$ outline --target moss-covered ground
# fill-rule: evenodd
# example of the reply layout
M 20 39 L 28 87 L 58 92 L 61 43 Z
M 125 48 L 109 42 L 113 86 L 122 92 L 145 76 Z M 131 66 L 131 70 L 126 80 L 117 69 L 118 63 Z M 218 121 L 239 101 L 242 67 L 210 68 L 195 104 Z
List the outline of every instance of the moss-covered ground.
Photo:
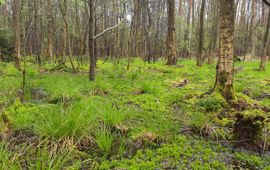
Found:
M 88 70 L 87 66 L 80 66 L 80 71 L 76 73 L 60 72 L 52 72 L 53 64 L 47 64 L 41 67 L 27 61 L 25 86 L 22 91 L 22 75 L 12 64 L 0 63 L 0 111 L 3 118 L 0 122 L 2 137 L 0 144 L 0 169 L 234 169 L 270 169 L 270 157 L 267 147 L 255 151 L 234 146 L 235 141 L 233 136 L 232 125 L 235 120 L 221 115 L 228 106 L 226 101 L 218 94 L 203 95 L 214 87 L 215 75 L 215 65 L 205 65 L 201 68 L 196 67 L 195 61 L 191 60 L 179 61 L 178 66 L 170 67 L 165 65 L 163 60 L 153 64 L 148 64 L 139 59 L 134 59 L 129 70 L 126 69 L 127 60 L 113 61 L 98 61 L 97 78 L 95 82 L 89 82 L 87 74 Z M 263 72 L 256 70 L 259 64 L 258 62 L 247 62 L 245 63 L 236 63 L 235 84 L 235 90 L 239 96 L 262 107 L 270 107 L 270 98 L 265 95 L 270 93 L 270 68 Z M 266 144 L 269 140 L 267 123 L 261 135 Z M 263 114 L 266 118 L 269 113 L 252 109 L 249 114 Z M 9 134 L 8 141 L 4 138 Z M 6 123 L 3 116 L 9 121 Z

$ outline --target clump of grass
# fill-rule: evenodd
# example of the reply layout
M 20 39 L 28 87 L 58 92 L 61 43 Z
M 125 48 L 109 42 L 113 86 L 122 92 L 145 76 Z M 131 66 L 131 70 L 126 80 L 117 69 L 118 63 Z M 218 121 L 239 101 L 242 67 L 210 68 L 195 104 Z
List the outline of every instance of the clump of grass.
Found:
M 1 142 L 0 145 L 0 169 L 18 169 L 20 168 L 19 163 L 17 160 L 18 159 L 13 159 L 16 158 L 11 155 L 13 154 L 8 150 L 7 146 L 8 145 Z
M 101 119 L 105 125 L 107 127 L 111 128 L 116 125 L 120 123 L 124 120 L 125 116 L 124 112 L 126 111 L 122 110 L 117 110 L 111 107 L 108 107 L 108 105 L 105 105 L 105 107 L 100 109 L 99 111 L 98 111 L 101 118 Z
M 200 131 L 206 124 L 209 120 L 207 116 L 206 117 L 205 113 L 199 112 L 191 112 L 187 115 L 189 116 L 189 120 L 188 122 L 190 127 L 194 130 L 198 132 L 200 132 Z
M 74 158 L 75 154 L 75 152 L 73 148 L 67 148 L 63 145 L 61 146 L 60 147 L 58 143 L 51 142 L 47 140 L 43 140 L 45 141 L 41 141 L 40 145 L 36 148 L 35 149 L 31 148 L 27 151 L 26 160 L 24 157 L 27 167 L 25 168 L 30 169 L 78 169 L 80 164 L 78 164 Z
M 106 156 L 108 156 L 112 150 L 113 145 L 114 141 L 114 137 L 110 130 L 105 128 L 104 129 L 97 131 L 95 135 L 95 141 L 98 147 L 102 153 L 103 154 Z
M 79 138 L 85 135 L 89 132 L 89 129 L 93 120 L 93 116 L 91 116 L 91 113 L 83 112 L 83 111 L 70 108 L 64 109 L 66 108 L 60 108 L 62 109 L 50 110 L 53 112 L 49 112 L 41 113 L 41 118 L 37 121 L 36 126 L 36 132 L 41 136 L 49 137 L 57 139 L 59 139 L 67 137 Z
M 110 92 L 110 84 L 107 83 L 98 79 L 94 82 L 93 87 L 94 93 L 96 93 L 102 95 L 106 94 Z
M 157 93 L 157 89 L 156 86 L 149 82 L 144 81 L 140 83 L 140 88 L 142 92 L 142 93 L 155 94 Z

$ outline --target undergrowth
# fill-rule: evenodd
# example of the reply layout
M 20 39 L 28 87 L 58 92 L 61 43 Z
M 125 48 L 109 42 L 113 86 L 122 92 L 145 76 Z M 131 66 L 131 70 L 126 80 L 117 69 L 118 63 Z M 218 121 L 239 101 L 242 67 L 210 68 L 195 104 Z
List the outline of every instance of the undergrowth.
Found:
M 227 103 L 220 94 L 205 95 L 213 86 L 215 79 L 215 65 L 205 65 L 201 68 L 194 67 L 195 61 L 181 60 L 181 67 L 169 67 L 164 65 L 164 61 L 160 61 L 155 64 L 148 64 L 139 59 L 134 59 L 131 64 L 130 70 L 126 70 L 127 60 L 98 62 L 96 82 L 88 82 L 87 75 L 87 67 L 82 66 L 80 72 L 72 74 L 68 72 L 51 72 L 52 64 L 46 64 L 43 68 L 27 62 L 26 79 L 26 86 L 24 100 L 20 100 L 18 93 L 21 87 L 21 75 L 12 64 L 0 63 L 0 113 L 6 115 L 11 127 L 7 126 L 3 120 L 0 124 L 2 137 L 4 133 L 10 132 L 10 141 L 0 139 L 0 169 L 78 169 L 82 168 L 99 169 L 221 169 L 235 168 L 264 169 L 269 168 L 269 153 L 266 147 L 262 156 L 251 151 L 236 150 L 228 146 L 234 145 L 229 141 L 234 141 L 233 128 L 235 124 L 237 114 L 242 113 L 250 118 L 260 112 L 265 117 L 264 126 L 260 135 L 266 143 L 270 139 L 264 135 L 268 133 L 268 126 L 267 119 L 269 112 L 265 111 L 270 104 L 270 98 L 262 98 L 262 94 L 270 93 L 270 84 L 269 69 L 264 72 L 253 70 L 258 66 L 257 62 L 239 63 L 235 66 L 244 68 L 235 75 L 235 89 L 242 103 L 253 103 L 252 107 L 240 106 L 249 108 L 244 110 L 231 109 Z

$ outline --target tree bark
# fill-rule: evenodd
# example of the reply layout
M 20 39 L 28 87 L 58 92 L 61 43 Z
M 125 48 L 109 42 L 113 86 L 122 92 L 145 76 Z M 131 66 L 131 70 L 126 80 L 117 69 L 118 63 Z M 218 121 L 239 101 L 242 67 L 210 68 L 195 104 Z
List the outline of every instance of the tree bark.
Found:
M 53 57 L 53 9 L 52 0 L 47 0 L 48 10 L 48 15 L 47 13 L 48 17 L 47 15 L 48 19 L 48 51 L 50 59 L 54 58 Z
M 89 22 L 89 52 L 90 62 L 89 75 L 89 79 L 90 81 L 94 81 L 95 79 L 95 75 L 96 59 L 94 54 L 95 34 L 94 36 L 95 31 L 94 14 L 94 0 L 89 0 L 89 7 L 90 11 Z
M 15 65 L 19 70 L 21 66 L 21 42 L 20 35 L 21 37 L 20 24 L 20 10 L 21 0 L 13 0 L 13 17 L 15 29 L 15 33 L 16 41 L 15 46 L 16 54 L 15 61 Z
M 215 90 L 219 91 L 228 102 L 229 102 L 235 99 L 235 95 L 233 86 L 234 76 L 234 63 L 233 59 L 234 55 L 234 30 L 235 32 L 234 26 L 235 22 L 234 17 L 235 8 L 234 4 L 234 0 L 220 0 L 220 33 L 219 58 L 216 70 L 216 79 Z
M 168 25 L 167 42 L 167 65 L 176 65 L 176 38 L 175 21 L 175 0 L 167 0 L 168 14 Z
M 264 67 L 266 67 L 267 57 L 267 47 L 269 34 L 270 22 L 270 13 L 269 11 L 268 17 L 268 21 L 265 34 L 264 39 L 262 51 L 261 54 L 262 52 L 261 61 L 260 68 L 258 68 L 262 71 L 263 71 L 267 68 Z
M 200 67 L 203 65 L 203 56 L 204 40 L 204 20 L 205 10 L 205 6 L 206 0 L 202 0 L 201 10 L 200 17 L 199 33 L 199 47 L 197 57 L 197 66 Z

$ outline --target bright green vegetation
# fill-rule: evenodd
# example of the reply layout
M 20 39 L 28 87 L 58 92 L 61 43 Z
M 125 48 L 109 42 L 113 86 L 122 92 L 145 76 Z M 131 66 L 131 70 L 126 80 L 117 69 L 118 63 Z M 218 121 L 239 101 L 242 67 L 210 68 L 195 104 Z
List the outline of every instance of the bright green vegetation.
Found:
M 155 64 L 147 64 L 136 58 L 132 63 L 130 70 L 126 70 L 126 60 L 98 62 L 97 78 L 96 82 L 89 82 L 87 76 L 87 66 L 82 66 L 80 73 L 50 72 L 54 65 L 48 64 L 41 68 L 27 61 L 26 80 L 26 85 L 22 103 L 18 98 L 22 81 L 21 74 L 10 64 L 0 62 L 0 111 L 9 119 L 12 130 L 11 141 L 0 141 L 0 169 L 58 169 L 62 168 L 73 169 L 85 168 L 96 169 L 111 169 L 115 168 L 130 169 L 224 169 L 236 167 L 255 169 L 270 169 L 270 158 L 267 154 L 261 155 L 254 152 L 234 149 L 229 141 L 234 139 L 231 127 L 235 120 L 227 116 L 218 116 L 228 105 L 219 94 L 201 97 L 213 87 L 215 76 L 215 65 L 206 65 L 201 68 L 195 67 L 195 61 L 180 61 L 181 66 L 168 67 L 161 61 Z M 259 62 L 250 62 L 248 63 L 237 63 L 236 68 L 242 68 L 235 76 L 235 88 L 237 95 L 249 102 L 256 103 L 261 106 L 270 106 L 270 98 L 265 98 L 260 101 L 255 101 L 264 93 L 270 93 L 270 68 L 265 72 L 256 71 Z M 242 113 L 248 118 L 258 114 L 269 115 L 253 109 Z M 5 124 L 1 121 L 2 132 L 6 129 Z M 269 129 L 265 128 L 263 132 L 267 133 Z M 264 136 L 266 142 L 269 136 Z

